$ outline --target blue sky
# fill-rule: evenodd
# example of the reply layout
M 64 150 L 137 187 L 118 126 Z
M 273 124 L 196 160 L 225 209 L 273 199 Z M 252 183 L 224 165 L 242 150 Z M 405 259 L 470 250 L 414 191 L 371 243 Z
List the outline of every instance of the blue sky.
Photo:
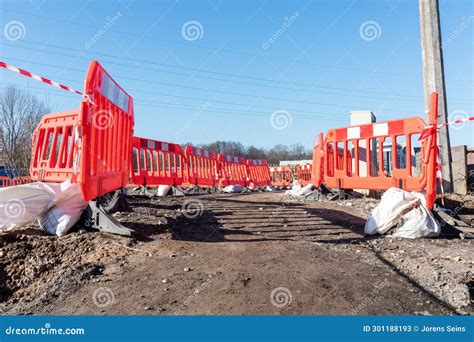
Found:
M 135 100 L 135 135 L 167 141 L 198 144 L 219 140 L 232 140 L 267 148 L 279 143 L 286 144 L 300 143 L 310 148 L 317 132 L 349 125 L 349 111 L 354 110 L 373 110 L 379 121 L 418 115 L 424 116 L 418 0 L 262 1 L 222 1 L 218 0 L 170 1 L 16 1 L 2 0 L 0 14 L 3 34 L 0 39 L 0 59 L 30 71 L 81 90 L 89 60 L 97 59 Z M 440 5 L 449 114 L 453 118 L 473 113 L 473 73 L 474 13 L 472 0 L 440 0 Z M 57 111 L 73 109 L 79 106 L 80 97 L 0 69 L 1 88 L 11 83 L 36 93 Z M 461 129 L 451 130 L 452 145 L 466 144 L 474 147 L 473 123 Z M 275 113 L 291 120 L 291 126 L 287 121 L 272 123 L 271 117 Z M 282 122 L 284 129 L 275 129 Z

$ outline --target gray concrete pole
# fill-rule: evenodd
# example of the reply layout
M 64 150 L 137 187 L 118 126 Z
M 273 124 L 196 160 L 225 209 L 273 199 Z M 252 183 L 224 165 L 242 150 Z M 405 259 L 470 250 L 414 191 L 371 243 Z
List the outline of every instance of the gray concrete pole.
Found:
M 447 109 L 442 47 L 438 0 L 419 0 L 421 39 L 422 54 L 425 108 L 425 113 L 429 112 L 429 98 L 431 92 L 436 91 L 439 95 L 438 118 L 438 123 L 444 123 L 448 121 L 448 113 Z M 452 180 L 451 151 L 448 126 L 439 130 L 439 136 L 438 141 L 442 166 L 443 185 L 446 192 L 453 192 Z

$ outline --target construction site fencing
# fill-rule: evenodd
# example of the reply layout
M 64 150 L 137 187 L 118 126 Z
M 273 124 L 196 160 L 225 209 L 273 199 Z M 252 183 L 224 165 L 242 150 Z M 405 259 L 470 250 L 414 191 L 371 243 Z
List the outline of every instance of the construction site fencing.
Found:
M 7 187 L 11 186 L 11 180 L 10 178 L 5 176 L 1 176 L 0 179 L 0 187 Z
M 226 186 L 233 185 L 248 186 L 248 178 L 246 162 L 243 157 L 236 156 L 223 154 L 218 154 L 219 170 L 219 186 Z
M 187 185 L 205 187 L 212 187 L 218 185 L 218 163 L 216 153 L 192 146 L 186 146 L 185 153 L 186 164 L 185 165 L 185 179 L 183 185 Z
M 89 66 L 85 79 L 84 92 L 87 96 L 80 104 L 79 109 L 70 111 L 45 115 L 34 132 L 33 139 L 32 159 L 30 167 L 31 178 L 36 181 L 59 182 L 69 179 L 80 184 L 83 197 L 86 201 L 91 200 L 127 185 L 130 173 L 132 140 L 134 123 L 133 100 L 111 77 L 97 61 L 92 61 Z
M 133 137 L 131 177 L 132 185 L 149 186 L 165 185 L 176 186 L 182 185 L 184 178 L 184 173 L 185 155 L 180 145 L 171 143 L 137 137 Z
M 270 173 L 267 161 L 262 159 L 256 160 L 251 159 L 247 160 L 246 159 L 247 171 L 248 176 L 247 179 L 250 185 L 257 187 L 261 187 L 266 186 L 271 184 Z
M 311 177 L 312 165 L 310 164 L 306 164 L 302 165 L 298 165 L 296 172 L 297 174 L 297 180 L 299 185 L 304 186 L 308 185 L 311 181 Z
M 288 166 L 283 166 L 279 167 L 270 167 L 270 175 L 271 183 L 273 186 L 280 187 L 288 187 L 292 184 L 293 178 L 293 173 L 290 167 Z
M 427 206 L 432 209 L 436 195 L 436 178 L 438 153 L 437 146 L 437 130 L 420 141 L 420 137 L 427 127 L 437 125 L 438 95 L 434 92 L 430 98 L 429 124 L 417 117 L 334 129 L 329 130 L 325 137 L 321 132 L 317 137 L 313 150 L 313 156 L 312 183 L 318 187 L 323 183 L 330 188 L 347 189 L 385 190 L 394 187 L 409 191 L 426 191 Z

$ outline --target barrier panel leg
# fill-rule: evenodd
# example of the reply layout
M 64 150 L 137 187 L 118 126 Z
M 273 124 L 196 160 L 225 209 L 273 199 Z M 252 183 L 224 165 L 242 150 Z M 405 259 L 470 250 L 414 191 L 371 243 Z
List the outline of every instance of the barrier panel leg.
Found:
M 94 229 L 98 230 L 102 232 L 125 236 L 131 236 L 135 231 L 124 226 L 112 216 L 108 214 L 100 204 L 99 201 L 90 201 L 88 206 L 84 212 L 82 217 L 86 228 Z

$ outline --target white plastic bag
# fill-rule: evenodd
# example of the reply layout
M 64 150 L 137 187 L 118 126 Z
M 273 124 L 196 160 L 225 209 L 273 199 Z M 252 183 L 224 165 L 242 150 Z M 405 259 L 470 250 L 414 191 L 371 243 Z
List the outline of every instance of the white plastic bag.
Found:
M 384 194 L 380 202 L 372 212 L 367 221 L 365 227 L 365 234 L 372 235 L 377 234 L 385 234 L 400 223 L 403 224 L 394 230 L 393 236 L 408 238 L 414 238 L 438 236 L 440 232 L 440 226 L 426 206 L 426 202 L 425 198 L 422 194 L 414 192 L 409 192 L 396 188 L 390 188 Z
M 38 219 L 43 229 L 52 234 L 60 236 L 65 234 L 79 219 L 87 203 L 82 198 L 80 188 L 78 184 L 72 184 L 69 180 L 62 183 L 46 183 L 40 182 L 27 184 L 0 189 L 0 229 L 11 229 L 20 227 L 36 219 Z
M 53 206 L 56 202 L 61 191 L 61 184 L 54 183 L 50 184 L 46 183 L 31 183 L 29 184 L 20 185 L 0 189 L 0 229 L 10 229 L 22 226 L 32 221 L 40 216 Z

